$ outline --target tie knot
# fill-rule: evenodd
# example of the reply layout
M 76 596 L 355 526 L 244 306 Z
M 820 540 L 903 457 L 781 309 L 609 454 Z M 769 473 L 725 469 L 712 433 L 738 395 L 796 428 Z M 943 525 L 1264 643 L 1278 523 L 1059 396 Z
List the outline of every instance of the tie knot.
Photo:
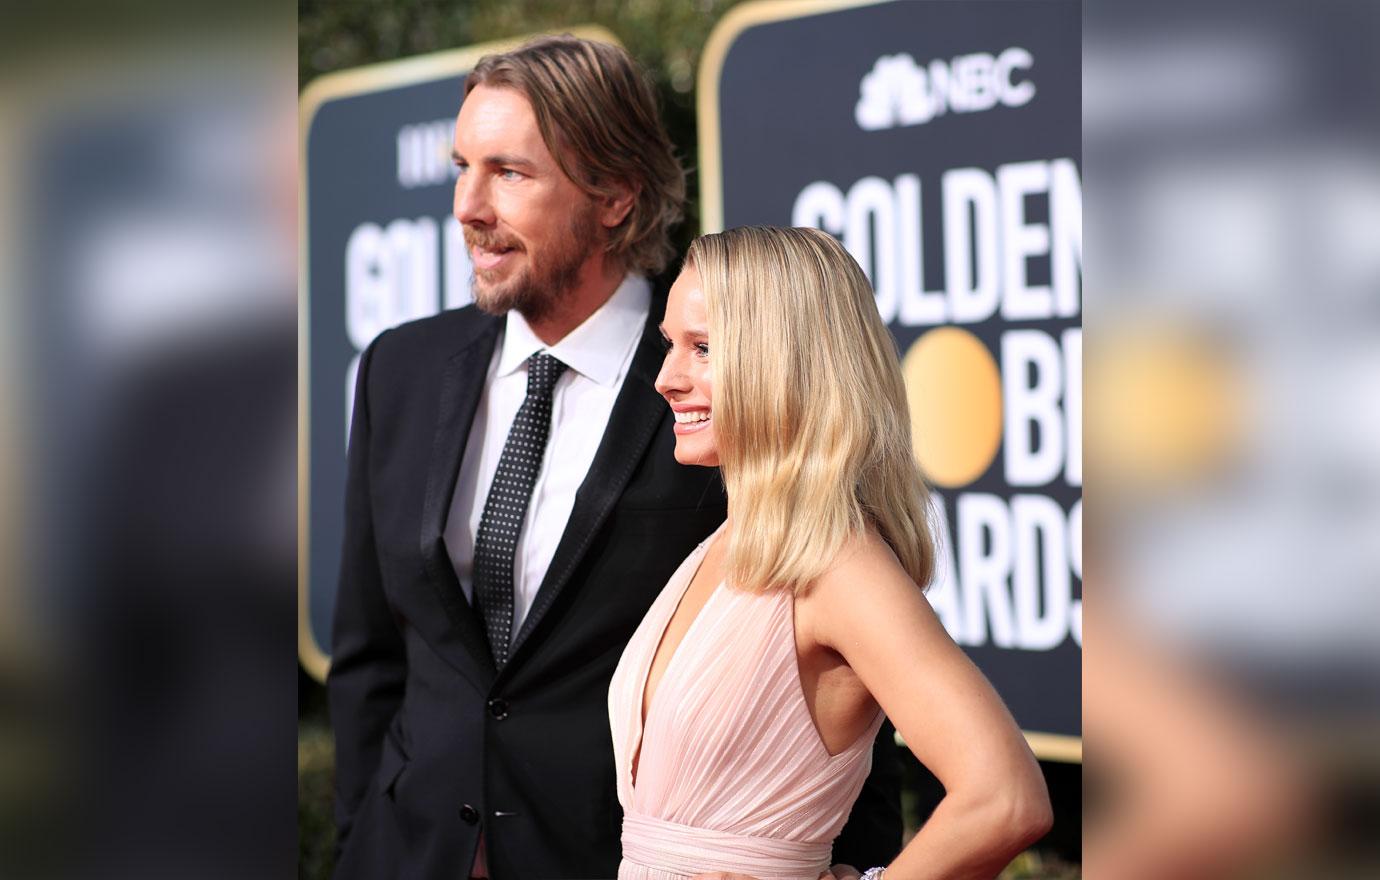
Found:
M 527 395 L 532 396 L 550 397 L 555 383 L 566 369 L 567 365 L 545 352 L 541 352 L 528 359 L 528 374 Z

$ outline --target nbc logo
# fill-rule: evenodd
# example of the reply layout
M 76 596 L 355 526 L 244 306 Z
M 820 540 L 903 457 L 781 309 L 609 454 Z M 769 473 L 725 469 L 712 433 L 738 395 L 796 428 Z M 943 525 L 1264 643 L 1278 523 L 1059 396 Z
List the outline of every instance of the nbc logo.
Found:
M 1037 87 L 1028 79 L 1017 80 L 1017 72 L 1031 69 L 1034 57 L 1024 48 L 1010 47 L 996 56 L 983 52 L 962 55 L 947 61 L 936 59 L 923 68 L 908 53 L 880 57 L 860 82 L 860 97 L 855 109 L 855 119 L 860 128 L 870 131 L 923 124 L 951 110 L 956 113 L 972 113 L 991 109 L 1000 104 L 1010 107 L 1022 106 L 1033 99 Z

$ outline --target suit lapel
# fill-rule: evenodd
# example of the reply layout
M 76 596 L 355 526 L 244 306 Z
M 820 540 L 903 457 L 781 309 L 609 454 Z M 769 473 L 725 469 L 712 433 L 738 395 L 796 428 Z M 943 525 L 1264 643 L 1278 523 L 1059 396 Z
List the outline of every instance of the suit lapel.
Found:
M 586 477 L 577 493 L 570 518 L 530 610 L 513 643 L 507 668 L 511 668 L 521 649 L 568 581 L 591 541 L 610 513 L 643 455 L 667 411 L 666 403 L 654 389 L 653 384 L 664 354 L 655 325 L 659 304 L 654 300 L 648 322 L 612 411 L 600 445 Z
M 459 655 L 486 689 L 496 673 L 482 623 L 473 608 L 465 599 L 444 542 L 444 531 L 470 429 L 485 386 L 485 381 L 502 323 L 501 319 L 485 317 L 479 325 L 477 331 L 447 363 L 443 380 L 432 452 L 429 464 L 420 535 L 422 555 L 428 575 L 465 651 Z

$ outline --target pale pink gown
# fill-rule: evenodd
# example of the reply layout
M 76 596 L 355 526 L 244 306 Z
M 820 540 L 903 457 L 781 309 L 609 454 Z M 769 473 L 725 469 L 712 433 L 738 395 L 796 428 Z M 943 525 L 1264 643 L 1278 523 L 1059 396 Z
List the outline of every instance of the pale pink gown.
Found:
M 702 560 L 712 535 L 684 561 L 648 612 L 626 648 L 612 680 L 609 701 L 619 800 L 624 813 L 619 880 L 676 880 L 707 871 L 740 872 L 767 880 L 814 880 L 830 865 L 831 849 L 871 768 L 871 746 L 883 718 L 880 711 L 869 730 L 840 754 L 830 757 L 809 714 L 800 682 L 794 634 L 793 595 L 786 590 L 754 595 L 719 584 L 690 626 L 659 681 L 644 724 L 641 711 L 647 675 L 662 635 Z M 635 784 L 632 767 L 640 747 Z

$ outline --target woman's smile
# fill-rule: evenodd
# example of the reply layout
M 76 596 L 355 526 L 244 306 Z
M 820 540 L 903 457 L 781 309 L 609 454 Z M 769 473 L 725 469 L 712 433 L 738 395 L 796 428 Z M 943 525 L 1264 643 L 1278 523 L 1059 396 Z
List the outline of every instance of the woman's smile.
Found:
M 674 431 L 678 434 L 687 434 L 706 429 L 712 417 L 712 412 L 708 409 L 675 409 L 674 414 L 675 420 Z

